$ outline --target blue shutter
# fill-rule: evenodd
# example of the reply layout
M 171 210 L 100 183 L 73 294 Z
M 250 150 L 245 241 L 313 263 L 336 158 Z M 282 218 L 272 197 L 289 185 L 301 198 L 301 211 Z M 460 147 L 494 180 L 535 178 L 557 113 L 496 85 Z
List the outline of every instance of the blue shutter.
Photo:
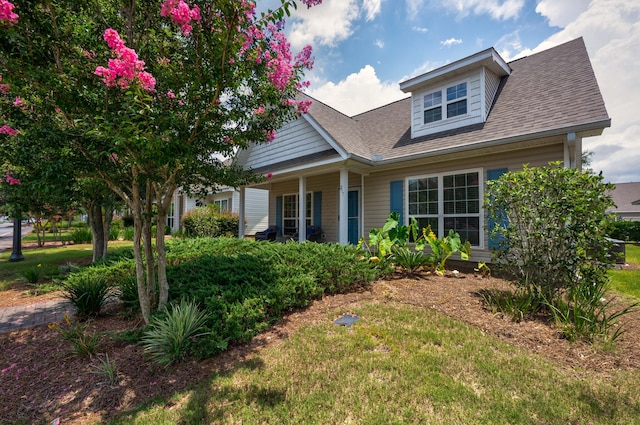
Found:
M 321 228 L 322 212 L 322 192 L 313 192 L 313 223 L 316 227 Z
M 500 179 L 498 178 L 509 170 L 506 168 L 498 168 L 500 169 L 487 170 L 487 181 Z M 503 238 L 501 235 L 497 235 L 493 238 L 489 235 L 488 246 L 491 249 L 498 249 Z M 500 217 L 499 224 L 504 227 L 508 224 L 506 214 L 498 214 Z M 488 219 L 488 228 L 489 232 L 495 227 L 495 223 L 493 219 Z
M 282 196 L 277 196 L 276 199 L 276 223 L 274 223 L 278 226 L 277 230 L 277 234 L 278 236 L 282 236 L 283 224 L 283 200 Z
M 400 216 L 400 224 L 404 224 L 403 215 L 403 205 L 404 207 L 403 199 L 404 181 L 400 180 L 390 182 L 390 212 L 398 212 Z

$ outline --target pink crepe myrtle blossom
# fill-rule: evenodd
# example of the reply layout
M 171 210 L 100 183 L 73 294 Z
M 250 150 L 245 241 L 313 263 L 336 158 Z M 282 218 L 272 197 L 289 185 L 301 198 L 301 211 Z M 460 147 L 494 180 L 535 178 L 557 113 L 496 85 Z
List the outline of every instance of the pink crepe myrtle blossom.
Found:
M 276 137 L 276 131 L 274 130 L 265 130 L 265 134 L 267 138 L 267 143 L 271 143 Z
M 9 126 L 7 125 L 2 125 L 4 126 L 0 127 L 0 134 L 4 134 L 12 136 L 16 136 L 17 135 L 17 131 Z
M 104 34 L 104 38 L 113 53 L 116 57 L 108 62 L 108 68 L 99 65 L 94 72 L 94 74 L 102 77 L 104 83 L 109 87 L 119 86 L 123 89 L 127 89 L 134 81 L 138 82 L 143 89 L 150 92 L 155 91 L 156 80 L 150 73 L 143 71 L 145 62 L 139 59 L 135 50 L 126 47 L 124 42 L 115 30 L 108 28 Z
M 176 97 L 176 96 L 173 92 L 172 90 L 169 90 L 166 95 L 167 97 L 171 99 L 175 99 Z
M 18 23 L 19 16 L 12 10 L 16 7 L 12 3 L 6 0 L 0 0 L 0 23 L 10 26 Z
M 302 0 L 302 4 L 303 2 L 306 6 L 307 4 L 307 8 L 310 8 L 316 5 L 318 5 L 322 3 L 322 0 Z
M 253 110 L 253 114 L 256 115 L 261 115 L 263 114 L 265 110 L 263 105 L 262 105 L 257 108 Z
M 170 17 L 174 23 L 180 26 L 182 34 L 185 36 L 189 35 L 193 29 L 190 21 L 200 22 L 201 18 L 199 6 L 195 5 L 191 8 L 189 6 L 184 0 L 167 0 L 162 4 L 160 16 L 165 17 Z
M 0 93 L 3 94 L 8 94 L 10 89 L 9 85 L 8 84 L 0 83 Z M 2 76 L 0 76 L 0 81 L 2 81 Z
M 22 106 L 23 105 L 23 101 L 20 96 L 16 97 L 13 103 L 13 106 L 18 107 Z
M 308 113 L 309 108 L 312 103 L 312 101 L 310 100 L 304 100 L 306 101 L 302 101 L 298 102 L 298 105 L 297 114 L 300 114 L 299 115 Z
M 14 178 L 12 172 L 9 171 L 5 173 L 4 179 L 0 177 L 0 181 L 4 180 L 4 181 L 10 185 L 19 185 L 21 184 L 21 180 Z

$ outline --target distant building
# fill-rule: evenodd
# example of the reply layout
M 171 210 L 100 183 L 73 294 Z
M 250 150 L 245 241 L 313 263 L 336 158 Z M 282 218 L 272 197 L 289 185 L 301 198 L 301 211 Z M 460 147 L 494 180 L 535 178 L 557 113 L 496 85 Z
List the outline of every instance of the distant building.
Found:
M 628 183 L 617 183 L 616 187 L 612 193 L 612 197 L 616 205 L 617 206 L 606 211 L 611 214 L 615 214 L 619 220 L 628 221 L 640 221 L 640 182 L 630 182 Z

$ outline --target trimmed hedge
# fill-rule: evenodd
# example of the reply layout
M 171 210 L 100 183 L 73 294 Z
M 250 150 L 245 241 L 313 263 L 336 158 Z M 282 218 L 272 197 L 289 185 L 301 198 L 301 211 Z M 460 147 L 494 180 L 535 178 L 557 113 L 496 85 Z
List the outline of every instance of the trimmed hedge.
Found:
M 237 236 L 239 229 L 239 218 L 237 214 L 226 212 L 219 212 L 217 208 L 213 205 L 196 208 L 185 213 L 182 218 L 182 223 L 186 236 L 193 237 L 200 237 Z
M 608 227 L 607 232 L 608 236 L 615 239 L 626 241 L 640 241 L 640 221 L 613 221 L 608 223 Z
M 230 344 L 247 342 L 254 336 L 279 320 L 285 311 L 306 306 L 314 299 L 323 295 L 350 291 L 369 284 L 379 275 L 372 262 L 361 260 L 361 252 L 353 247 L 334 244 L 303 243 L 267 244 L 234 238 L 191 238 L 167 241 L 167 275 L 170 291 L 170 301 L 174 303 L 184 299 L 194 300 L 208 314 L 203 337 L 190 344 L 191 353 L 201 358 L 212 356 L 224 351 Z M 107 275 L 116 285 L 123 286 L 135 278 L 135 261 L 123 258 L 114 263 L 88 267 L 72 275 L 67 279 L 81 279 L 83 275 Z

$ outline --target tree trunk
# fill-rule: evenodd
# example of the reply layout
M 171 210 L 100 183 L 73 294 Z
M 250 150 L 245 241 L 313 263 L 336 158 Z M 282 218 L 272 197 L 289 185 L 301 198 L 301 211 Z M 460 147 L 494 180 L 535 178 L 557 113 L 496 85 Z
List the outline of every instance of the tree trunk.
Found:
M 159 294 L 159 308 L 161 308 L 168 302 L 169 288 L 166 271 L 167 262 L 166 257 L 166 250 L 164 230 L 169 209 L 175 192 L 177 188 L 172 178 L 164 186 L 156 187 L 155 195 L 157 202 L 157 221 L 156 244 Z
M 92 262 L 94 262 L 101 258 L 105 258 L 106 254 L 105 231 L 105 226 L 103 222 L 102 208 L 99 203 L 95 202 L 86 204 L 88 208 L 86 208 L 88 214 L 89 224 L 92 232 L 93 256 Z
M 143 259 L 142 248 L 143 223 L 142 208 L 142 201 L 139 189 L 136 183 L 133 184 L 133 195 L 130 206 L 134 219 L 134 237 L 133 246 L 136 263 L 136 277 L 139 301 L 143 318 L 146 324 L 149 324 L 151 313 L 151 303 L 150 296 L 145 279 L 145 264 Z

